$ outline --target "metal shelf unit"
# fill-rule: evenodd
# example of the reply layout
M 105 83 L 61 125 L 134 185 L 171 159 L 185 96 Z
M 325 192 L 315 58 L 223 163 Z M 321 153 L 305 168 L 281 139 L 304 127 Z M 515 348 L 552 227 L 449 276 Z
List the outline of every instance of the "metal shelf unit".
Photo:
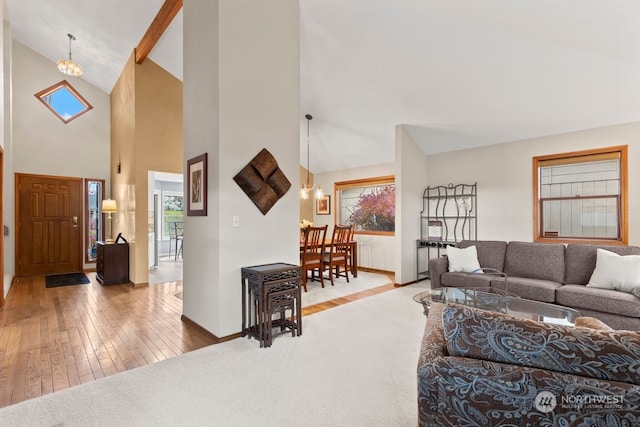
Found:
M 477 240 L 477 183 L 472 184 L 464 184 L 427 187 L 422 194 L 423 204 L 420 216 L 420 237 L 416 241 L 416 253 L 417 281 L 429 278 L 428 265 L 429 259 L 443 255 L 449 246 L 454 246 L 458 242 L 464 240 Z

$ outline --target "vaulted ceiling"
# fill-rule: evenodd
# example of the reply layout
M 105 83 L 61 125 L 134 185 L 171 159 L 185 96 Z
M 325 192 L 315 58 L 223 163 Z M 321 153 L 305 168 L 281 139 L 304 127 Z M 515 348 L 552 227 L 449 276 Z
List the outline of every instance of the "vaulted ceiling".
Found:
M 314 115 L 310 126 L 311 170 L 316 173 L 393 161 L 396 124 L 404 124 L 424 151 L 430 154 L 640 120 L 640 2 L 633 0 L 481 0 L 300 0 L 301 44 L 301 164 L 306 164 L 306 113 Z M 83 78 L 109 94 L 124 65 L 163 4 L 165 0 L 5 0 L 13 38 L 55 62 L 68 54 L 67 32 L 78 38 L 72 45 L 73 57 L 85 68 Z M 182 80 L 182 15 L 180 11 L 148 57 Z

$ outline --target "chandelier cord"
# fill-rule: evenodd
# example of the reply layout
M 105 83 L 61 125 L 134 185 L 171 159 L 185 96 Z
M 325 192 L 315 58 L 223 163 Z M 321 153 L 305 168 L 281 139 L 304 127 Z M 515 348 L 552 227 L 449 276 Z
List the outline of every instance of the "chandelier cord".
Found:
M 75 40 L 75 38 L 72 34 L 68 34 L 69 40 L 69 60 L 72 60 L 72 50 L 71 48 L 72 40 Z
M 307 175 L 306 186 L 309 187 L 309 179 L 310 173 L 309 169 L 310 161 L 310 146 L 309 142 L 310 138 L 310 123 L 311 117 L 310 115 L 306 115 L 307 121 L 308 121 L 307 132 Z

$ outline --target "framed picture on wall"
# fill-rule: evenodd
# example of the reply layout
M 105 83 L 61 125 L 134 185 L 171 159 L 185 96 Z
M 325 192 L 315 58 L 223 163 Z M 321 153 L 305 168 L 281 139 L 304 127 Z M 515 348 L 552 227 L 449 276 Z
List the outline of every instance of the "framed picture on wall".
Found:
M 187 163 L 187 189 L 188 193 L 187 202 L 187 216 L 207 216 L 207 152 L 191 159 Z
M 327 215 L 331 213 L 330 198 L 329 194 L 319 199 L 316 200 L 316 214 L 319 215 Z

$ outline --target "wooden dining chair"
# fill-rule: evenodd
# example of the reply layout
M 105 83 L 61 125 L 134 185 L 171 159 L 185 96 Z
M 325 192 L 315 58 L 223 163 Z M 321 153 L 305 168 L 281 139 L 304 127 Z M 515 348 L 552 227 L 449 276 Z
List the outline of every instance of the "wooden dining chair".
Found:
M 307 292 L 307 278 L 308 272 L 311 272 L 311 280 L 315 281 L 315 271 L 317 270 L 321 285 L 324 289 L 323 270 L 324 270 L 323 257 L 325 250 L 325 239 L 328 226 L 326 225 L 322 227 L 307 227 L 304 231 L 304 241 L 300 255 L 301 263 L 302 284 L 305 292 Z
M 335 225 L 333 231 L 329 250 L 325 252 L 323 259 L 324 268 L 329 271 L 329 276 L 332 286 L 334 285 L 334 281 L 333 277 L 340 277 L 340 266 L 343 266 L 346 279 L 349 283 L 348 269 L 348 265 L 351 229 L 351 225 Z
M 350 225 L 346 225 L 351 228 L 350 229 L 349 237 L 348 239 L 349 243 L 348 248 L 348 260 L 347 258 L 348 269 L 346 273 L 344 274 L 348 275 L 351 271 L 352 272 L 354 267 L 352 262 L 354 254 L 353 255 L 354 249 L 353 244 L 354 240 L 355 230 L 355 225 L 351 224 Z

